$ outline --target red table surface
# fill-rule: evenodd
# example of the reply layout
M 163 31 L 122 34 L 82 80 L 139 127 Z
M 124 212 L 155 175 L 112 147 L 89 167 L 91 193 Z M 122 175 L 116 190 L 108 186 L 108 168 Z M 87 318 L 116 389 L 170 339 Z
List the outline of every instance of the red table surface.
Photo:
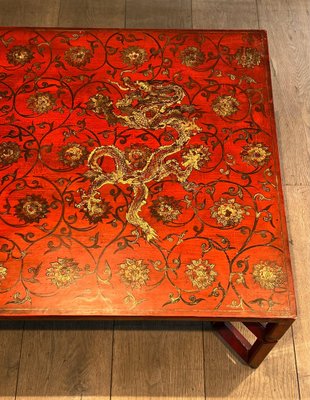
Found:
M 274 117 L 266 33 L 262 31 L 221 31 L 125 30 L 91 29 L 85 30 L 0 28 L 0 317 L 62 316 L 161 317 L 251 319 L 295 318 L 295 305 L 283 203 Z

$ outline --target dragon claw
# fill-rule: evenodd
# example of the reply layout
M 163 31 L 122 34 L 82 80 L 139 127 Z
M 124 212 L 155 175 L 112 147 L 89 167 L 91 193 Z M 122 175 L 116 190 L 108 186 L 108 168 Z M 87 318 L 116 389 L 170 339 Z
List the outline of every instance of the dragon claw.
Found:
M 158 239 L 158 235 L 154 229 L 150 227 L 148 231 L 146 233 L 145 231 L 146 237 L 146 239 L 148 242 L 155 241 Z

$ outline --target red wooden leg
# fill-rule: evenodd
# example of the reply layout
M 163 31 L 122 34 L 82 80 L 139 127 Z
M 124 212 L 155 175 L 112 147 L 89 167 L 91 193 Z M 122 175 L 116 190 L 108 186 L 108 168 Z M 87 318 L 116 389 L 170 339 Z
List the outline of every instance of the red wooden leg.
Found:
M 216 331 L 235 353 L 252 368 L 257 368 L 280 339 L 290 327 L 294 320 L 289 320 L 279 323 L 268 323 L 264 324 L 257 322 L 244 322 L 244 324 L 257 338 L 252 346 L 243 335 L 229 322 L 214 322 L 213 325 Z
M 249 351 L 248 358 L 248 365 L 253 368 L 257 368 L 277 343 L 279 339 L 283 336 L 288 329 L 289 329 L 293 322 L 292 320 L 288 320 L 287 322 L 283 323 L 268 323 L 265 329 L 265 331 L 262 337 L 257 339 Z
M 228 345 L 243 361 L 247 362 L 248 358 L 248 353 L 251 348 L 251 344 L 247 340 L 230 322 L 217 322 L 212 324 L 216 331 Z

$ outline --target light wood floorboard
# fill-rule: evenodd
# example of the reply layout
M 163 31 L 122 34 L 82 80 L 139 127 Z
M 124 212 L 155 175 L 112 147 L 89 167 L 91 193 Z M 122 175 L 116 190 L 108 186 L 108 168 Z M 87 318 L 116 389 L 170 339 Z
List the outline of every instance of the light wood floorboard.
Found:
M 41 27 L 50 26 L 57 26 L 59 12 L 60 0 L 0 0 L 0 26 L 43 26 Z
M 49 322 L 30 322 L 26 324 L 23 340 L 16 400 L 39 400 L 44 399 L 71 400 L 89 399 L 97 397 L 103 400 L 110 399 L 111 366 L 112 356 L 113 322 L 72 322 L 68 321 L 60 322 Z
M 160 399 L 177 399 L 200 400 L 205 399 L 204 387 L 203 342 L 202 323 L 162 322 L 145 322 L 129 323 L 123 322 L 116 324 L 113 357 L 112 386 L 112 399 L 127 400 L 137 399 L 142 400 L 151 398 Z
M 0 331 L 0 400 L 14 400 L 15 396 L 18 377 L 20 360 L 23 331 L 24 322 L 10 322 L 0 321 L 1 330 Z
M 201 0 L 192 0 L 193 26 L 194 29 L 257 29 L 258 27 L 257 9 L 255 0 L 207 0 L 209 1 Z
M 169 29 L 177 28 L 192 28 L 191 7 L 191 0 L 175 0 L 171 1 L 163 0 L 153 0 L 149 1 L 141 0 L 126 0 L 126 28 L 171 28 Z
M 300 385 L 301 399 L 310 399 L 310 340 L 309 336 L 310 328 L 310 293 L 309 289 L 310 275 L 310 240 L 309 236 L 310 228 L 310 186 L 305 187 L 286 187 L 286 192 L 289 229 L 291 233 L 292 242 L 291 249 L 292 261 L 295 268 L 295 286 L 299 308 L 298 318 L 293 327 L 299 381 Z
M 92 27 L 119 28 L 124 27 L 125 19 L 125 0 L 61 0 L 58 25 L 62 27 Z

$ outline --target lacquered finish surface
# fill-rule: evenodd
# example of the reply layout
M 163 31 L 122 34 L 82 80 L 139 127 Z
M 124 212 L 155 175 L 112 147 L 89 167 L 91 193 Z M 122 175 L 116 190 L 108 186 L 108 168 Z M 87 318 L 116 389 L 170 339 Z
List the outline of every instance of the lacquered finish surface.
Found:
M 7 29 L 0 30 L 0 175 L 1 187 L 0 211 L 0 312 L 2 316 L 100 316 L 188 317 L 252 319 L 295 318 L 295 306 L 282 195 L 272 99 L 266 34 L 262 31 L 199 31 Z

